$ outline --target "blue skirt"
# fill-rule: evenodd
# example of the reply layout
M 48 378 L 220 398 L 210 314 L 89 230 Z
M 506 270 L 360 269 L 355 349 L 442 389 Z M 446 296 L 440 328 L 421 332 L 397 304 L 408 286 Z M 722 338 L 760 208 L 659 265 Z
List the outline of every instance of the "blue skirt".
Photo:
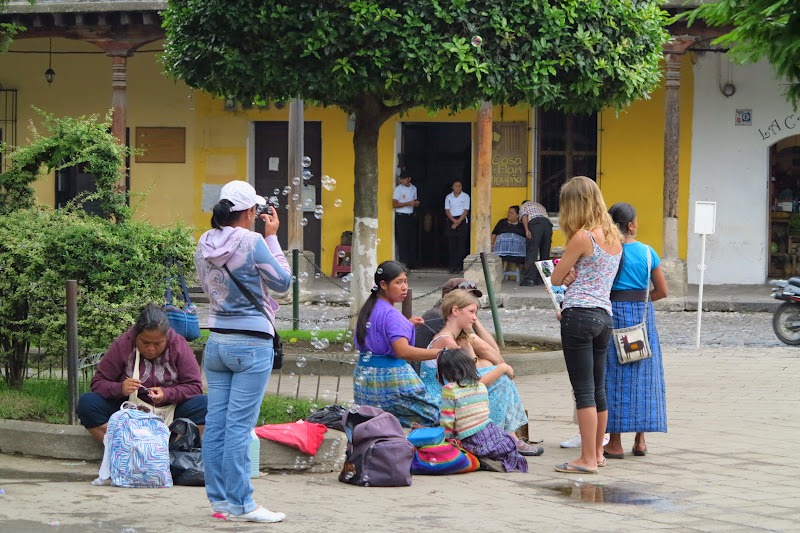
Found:
M 491 421 L 506 432 L 514 432 L 529 422 L 526 414 L 518 392 L 513 382 L 507 375 L 503 375 L 493 383 L 487 386 L 489 401 Z M 493 370 L 497 366 L 477 368 L 479 378 Z
M 653 353 L 652 357 L 636 362 L 623 365 L 619 364 L 613 339 L 609 342 L 606 369 L 606 383 L 608 406 L 608 417 L 607 432 L 612 433 L 641 432 L 667 432 L 665 386 L 662 356 L 655 320 L 655 311 L 652 303 L 648 301 L 647 322 L 647 329 L 650 345 Z M 641 323 L 645 302 L 612 302 L 613 320 L 613 328 L 629 327 Z
M 415 423 L 425 427 L 435 426 L 439 425 L 439 404 L 430 398 L 423 383 L 411 366 L 404 362 L 396 366 L 373 366 L 378 360 L 388 356 L 372 356 L 373 361 L 365 363 L 360 360 L 354 371 L 354 400 L 356 404 L 377 407 L 396 416 L 403 427 L 410 427 Z

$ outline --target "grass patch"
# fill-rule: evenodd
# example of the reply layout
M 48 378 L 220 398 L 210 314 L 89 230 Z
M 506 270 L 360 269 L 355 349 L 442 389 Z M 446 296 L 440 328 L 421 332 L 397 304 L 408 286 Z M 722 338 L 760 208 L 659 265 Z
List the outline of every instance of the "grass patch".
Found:
M 261 407 L 257 425 L 285 423 L 307 418 L 312 410 L 313 400 L 297 399 L 290 397 L 270 395 L 269 394 L 264 397 Z
M 58 380 L 27 379 L 20 391 L 10 390 L 4 381 L 0 381 L 0 419 L 46 422 L 56 424 L 68 424 L 68 385 L 66 381 Z M 266 395 L 262 403 L 257 425 L 292 422 L 307 417 L 312 410 L 313 401 L 282 396 Z
M 322 330 L 318 331 L 300 330 L 279 330 L 282 341 L 291 343 L 298 342 L 309 342 L 316 338 L 321 339 L 326 339 L 332 343 L 339 342 L 343 342 L 350 338 L 346 330 Z
M 64 424 L 68 423 L 68 385 L 66 381 L 58 380 L 29 379 L 24 382 L 21 390 L 10 390 L 4 380 L 0 382 L 0 418 L 6 419 Z

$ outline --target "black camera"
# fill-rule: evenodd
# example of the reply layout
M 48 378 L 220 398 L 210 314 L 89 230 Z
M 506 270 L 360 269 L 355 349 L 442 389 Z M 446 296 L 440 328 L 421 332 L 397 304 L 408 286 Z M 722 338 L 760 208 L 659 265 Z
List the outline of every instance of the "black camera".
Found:
M 266 214 L 271 215 L 273 214 L 272 210 L 272 206 L 267 203 L 267 204 L 262 205 L 258 206 L 257 210 L 256 211 L 256 216 L 260 216 L 262 214 Z

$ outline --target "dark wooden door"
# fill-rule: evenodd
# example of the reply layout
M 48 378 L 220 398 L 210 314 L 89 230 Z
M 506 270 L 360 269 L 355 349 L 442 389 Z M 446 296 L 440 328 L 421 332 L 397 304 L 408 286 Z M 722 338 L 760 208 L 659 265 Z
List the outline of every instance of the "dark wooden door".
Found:
M 288 203 L 289 197 L 281 193 L 287 185 L 291 185 L 295 191 L 299 189 L 290 182 L 294 176 L 288 176 L 288 122 L 276 121 L 274 122 L 255 122 L 255 186 L 257 193 L 267 198 L 276 195 L 280 203 L 279 212 L 281 223 L 278 234 L 279 241 L 284 248 L 288 246 L 286 221 L 288 212 L 285 207 Z M 304 122 L 304 153 L 312 159 L 310 169 L 313 175 L 308 181 L 301 178 L 301 185 L 312 186 L 314 191 L 313 201 L 303 207 L 303 216 L 308 220 L 303 232 L 303 248 L 315 254 L 317 264 L 324 267 L 324 258 L 320 258 L 321 234 L 322 220 L 315 217 L 314 210 L 315 206 L 321 204 L 321 122 Z M 269 166 L 271 158 L 273 165 Z

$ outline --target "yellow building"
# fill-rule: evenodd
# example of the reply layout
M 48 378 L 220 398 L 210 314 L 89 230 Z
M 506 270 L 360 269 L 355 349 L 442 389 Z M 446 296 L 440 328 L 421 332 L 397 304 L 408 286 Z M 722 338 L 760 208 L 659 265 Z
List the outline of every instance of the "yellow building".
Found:
M 106 115 L 111 107 L 114 94 L 125 97 L 125 124 L 131 147 L 140 151 L 130 159 L 129 185 L 135 217 L 166 225 L 180 220 L 196 227 L 198 233 L 207 228 L 218 187 L 233 179 L 248 179 L 265 196 L 277 196 L 282 208 L 287 202 L 282 189 L 292 183 L 286 172 L 286 138 L 288 107 L 275 102 L 264 108 L 211 97 L 166 77 L 158 60 L 162 42 L 151 38 L 158 33 L 140 33 L 131 55 L 90 38 L 125 20 L 137 31 L 160 29 L 156 10 L 125 11 L 125 2 L 85 2 L 84 6 L 104 4 L 103 11 L 55 13 L 46 1 L 34 6 L 12 4 L 11 11 L 31 29 L 14 42 L 8 54 L 0 54 L 0 134 L 6 143 L 24 145 L 31 134 L 29 128 L 42 123 L 34 107 L 56 115 Z M 597 179 L 608 205 L 627 200 L 639 209 L 640 238 L 662 251 L 665 91 L 657 90 L 649 100 L 640 101 L 618 114 L 611 109 L 589 117 L 566 117 L 521 106 L 494 108 L 495 150 L 515 156 L 510 159 L 496 158 L 491 200 L 492 224 L 505 217 L 508 207 L 532 198 L 543 203 L 557 216 L 557 189 L 569 175 L 584 173 Z M 477 109 L 450 115 L 417 109 L 388 121 L 381 129 L 379 145 L 379 260 L 394 258 L 392 194 L 400 170 L 410 171 L 423 203 L 419 212 L 419 246 L 427 267 L 443 267 L 443 201 L 452 178 L 461 178 L 469 194 L 475 179 Z M 345 231 L 352 229 L 354 198 L 352 124 L 341 109 L 305 107 L 306 154 L 312 157 L 311 174 L 301 200 L 307 220 L 304 248 L 315 252 L 324 271 L 330 271 L 334 249 Z M 686 247 L 692 107 L 692 65 L 689 56 L 682 58 L 680 98 L 680 174 L 678 256 L 686 258 Z M 39 202 L 53 207 L 74 195 L 81 184 L 68 183 L 69 175 L 48 175 L 34 184 Z M 323 186 L 323 176 L 332 177 L 336 186 Z M 319 204 L 324 214 L 318 220 L 313 212 Z M 553 246 L 564 245 L 556 230 Z M 45 77 L 48 68 L 55 72 L 50 83 Z

